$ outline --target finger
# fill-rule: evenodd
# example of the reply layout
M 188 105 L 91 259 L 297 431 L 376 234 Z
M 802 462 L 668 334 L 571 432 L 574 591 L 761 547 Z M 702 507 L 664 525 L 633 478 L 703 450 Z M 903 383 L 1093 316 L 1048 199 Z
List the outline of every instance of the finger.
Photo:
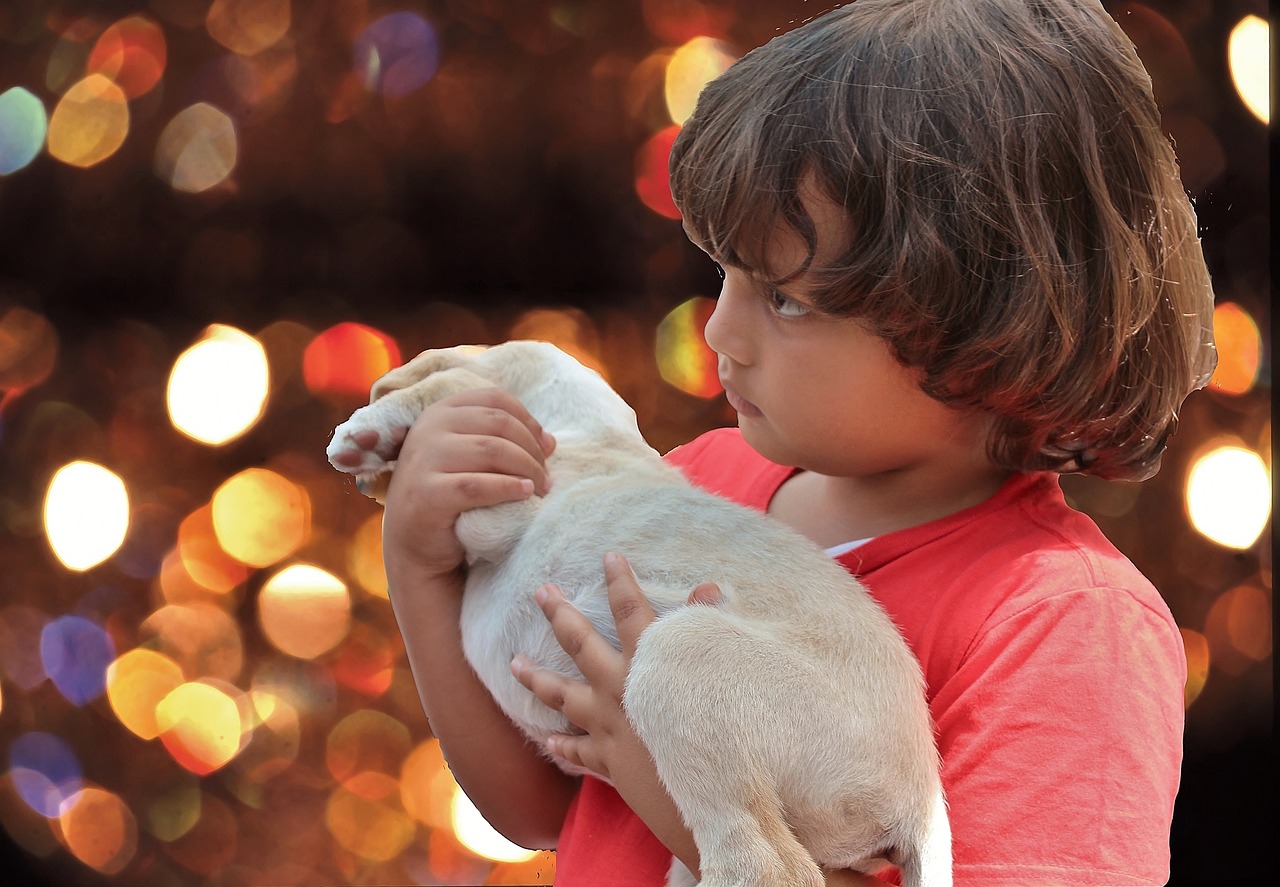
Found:
M 554 671 L 534 665 L 532 661 L 522 655 L 517 655 L 510 664 L 511 672 L 518 682 L 527 689 L 544 705 L 569 717 L 565 707 L 572 708 L 571 699 L 575 689 L 584 686 L 580 682 Z
M 535 600 L 550 623 L 557 641 L 574 662 L 585 678 L 593 685 L 618 677 L 619 670 L 625 675 L 626 664 L 621 655 L 599 632 L 592 623 L 565 599 L 559 589 L 551 585 L 540 587 L 535 594 Z
M 724 595 L 720 588 L 714 582 L 704 582 L 695 587 L 689 596 L 688 601 L 689 605 L 704 605 L 715 606 L 723 603 Z
M 628 663 L 633 657 L 638 639 L 645 628 L 656 618 L 653 609 L 641 589 L 629 564 L 621 554 L 611 553 L 605 557 L 605 573 L 611 610 L 616 624 L 624 658 Z
M 463 392 L 443 401 L 460 406 L 470 406 L 482 408 L 487 412 L 473 415 L 488 423 L 490 429 L 485 433 L 499 434 L 525 445 L 532 455 L 544 459 L 554 450 L 555 440 L 529 412 L 519 399 L 501 388 L 487 388 Z
M 506 438 L 476 433 L 454 432 L 437 439 L 432 453 L 428 457 L 430 468 L 447 473 L 469 472 L 501 474 L 529 478 L 543 495 L 550 487 L 550 475 L 543 459 L 533 456 L 522 446 Z
M 587 764 L 585 760 L 589 742 L 589 737 L 564 734 L 554 734 L 547 738 L 547 748 L 550 753 L 564 760 L 574 766 L 594 769 Z

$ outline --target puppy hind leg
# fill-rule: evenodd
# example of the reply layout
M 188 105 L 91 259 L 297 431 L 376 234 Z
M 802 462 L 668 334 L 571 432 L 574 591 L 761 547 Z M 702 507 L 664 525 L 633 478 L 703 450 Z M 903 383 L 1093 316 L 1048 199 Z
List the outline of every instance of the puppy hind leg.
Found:
M 824 882 L 823 873 L 789 828 L 775 793 L 766 790 L 752 792 L 742 807 L 721 796 L 715 809 L 696 809 L 703 804 L 676 803 L 687 818 L 700 852 L 701 887 L 821 887 Z

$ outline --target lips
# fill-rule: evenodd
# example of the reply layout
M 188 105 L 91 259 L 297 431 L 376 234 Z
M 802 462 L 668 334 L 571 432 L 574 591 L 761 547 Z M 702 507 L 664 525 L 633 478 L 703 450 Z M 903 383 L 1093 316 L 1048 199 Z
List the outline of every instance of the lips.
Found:
M 755 417 L 762 415 L 760 409 L 755 405 L 741 396 L 722 380 L 722 384 L 724 388 L 726 397 L 729 403 L 740 416 Z

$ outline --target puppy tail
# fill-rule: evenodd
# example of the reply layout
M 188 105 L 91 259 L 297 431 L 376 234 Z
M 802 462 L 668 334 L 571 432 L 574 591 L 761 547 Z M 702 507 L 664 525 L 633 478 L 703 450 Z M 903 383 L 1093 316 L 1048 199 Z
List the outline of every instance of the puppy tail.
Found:
M 908 851 L 902 861 L 902 887 L 951 887 L 953 882 L 951 834 L 945 801 L 940 787 L 933 801 L 929 822 L 921 843 Z

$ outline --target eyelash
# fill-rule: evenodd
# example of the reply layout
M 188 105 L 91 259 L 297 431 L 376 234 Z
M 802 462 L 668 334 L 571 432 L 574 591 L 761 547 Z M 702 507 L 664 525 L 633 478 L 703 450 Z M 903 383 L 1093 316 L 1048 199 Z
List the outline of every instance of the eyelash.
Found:
M 795 319 L 810 314 L 812 310 L 775 289 L 768 289 L 766 299 L 773 314 L 784 319 Z M 726 279 L 726 273 L 722 265 L 717 262 L 713 264 L 717 275 L 722 282 Z M 795 313 L 787 313 L 784 309 L 786 305 L 792 305 L 799 310 Z

